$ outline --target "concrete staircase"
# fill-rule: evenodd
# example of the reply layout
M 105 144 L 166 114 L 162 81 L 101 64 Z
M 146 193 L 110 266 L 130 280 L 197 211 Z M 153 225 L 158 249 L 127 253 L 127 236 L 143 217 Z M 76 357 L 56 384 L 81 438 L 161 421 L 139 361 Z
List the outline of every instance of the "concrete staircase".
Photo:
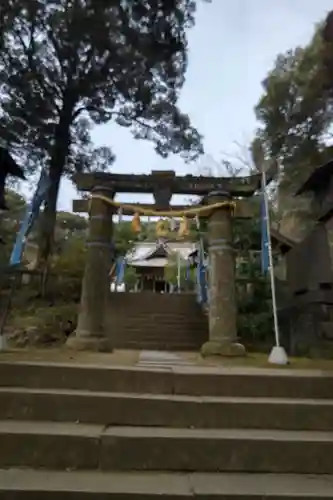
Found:
M 154 369 L 18 363 L 0 363 L 0 500 L 156 500 L 162 498 L 166 500 L 196 499 L 203 500 L 286 500 L 333 499 L 333 375 L 273 370 L 252 371 L 229 369 L 223 371 L 185 367 Z
M 191 293 L 171 294 L 161 294 L 148 292 L 140 293 L 112 293 L 109 300 L 107 314 L 107 330 L 114 340 L 114 347 L 120 348 L 174 351 L 198 351 L 203 343 L 208 339 L 208 319 L 196 301 L 195 295 Z

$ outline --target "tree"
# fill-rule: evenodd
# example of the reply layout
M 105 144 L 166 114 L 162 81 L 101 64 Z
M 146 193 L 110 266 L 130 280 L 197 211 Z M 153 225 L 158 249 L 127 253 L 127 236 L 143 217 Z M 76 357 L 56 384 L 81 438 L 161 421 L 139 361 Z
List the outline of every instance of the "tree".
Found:
M 324 86 L 326 91 L 332 96 L 333 84 L 333 72 L 332 74 L 333 66 L 333 11 L 330 11 L 327 16 L 325 22 L 323 23 L 322 36 L 323 43 L 322 60 L 322 65 L 323 71 L 325 75 L 325 81 Z
M 134 268 L 130 266 L 126 266 L 124 274 L 124 282 L 126 286 L 127 291 L 132 290 L 135 286 L 138 281 L 139 278 L 135 268 Z
M 23 171 L 16 163 L 12 157 L 9 153 L 7 149 L 0 147 L 0 210 L 5 210 L 8 208 L 6 204 L 5 197 L 5 188 L 6 180 L 7 176 L 13 176 L 14 178 L 25 179 Z
M 56 203 L 61 177 L 74 171 L 107 168 L 114 159 L 110 148 L 93 148 L 90 137 L 90 130 L 93 125 L 115 120 L 119 125 L 131 128 L 135 138 L 153 140 L 157 152 L 164 157 L 171 153 L 180 153 L 190 160 L 202 151 L 201 138 L 198 132 L 192 127 L 188 116 L 181 113 L 177 107 L 177 100 L 184 81 L 187 62 L 187 28 L 193 25 L 196 0 L 177 0 L 170 2 L 159 0 L 138 0 L 134 2 L 115 0 L 107 3 L 90 0 L 4 0 L 1 6 L 0 65 L 2 116 L 0 122 L 0 137 L 17 153 L 24 157 L 27 167 L 48 166 L 52 184 L 44 215 L 42 256 L 46 258 L 50 252 L 55 223 Z
M 117 255 L 121 256 L 125 256 L 127 253 L 133 246 L 136 241 L 138 241 L 139 235 L 133 231 L 131 221 L 121 221 L 121 222 L 114 224 L 114 233 L 113 237 L 116 253 Z
M 57 223 L 58 227 L 65 231 L 72 233 L 77 231 L 81 232 L 82 231 L 86 231 L 88 227 L 88 219 L 75 213 L 63 211 L 57 211 Z
M 323 41 L 321 24 L 316 30 L 314 35 L 306 47 L 298 47 L 278 56 L 274 67 L 269 73 L 263 83 L 264 93 L 255 109 L 257 117 L 261 125 L 259 132 L 259 136 L 263 142 L 266 154 L 281 161 L 284 167 L 284 180 L 292 182 L 294 174 L 298 181 L 303 169 L 305 176 L 312 167 L 325 160 L 332 153 L 327 148 L 327 140 L 333 117 L 333 113 L 331 97 L 327 91 L 328 73 L 325 63 L 327 56 L 327 45 Z
M 255 109 L 260 125 L 258 136 L 262 143 L 267 157 L 278 159 L 280 166 L 278 191 L 282 217 L 296 217 L 304 226 L 304 230 L 311 217 L 309 213 L 309 204 L 307 199 L 293 196 L 298 187 L 314 168 L 328 160 L 332 154 L 332 149 L 328 143 L 333 116 L 332 98 L 329 91 L 328 82 L 329 74 L 326 64 L 328 47 L 323 43 L 322 32 L 322 26 L 318 26 L 311 41 L 304 47 L 298 47 L 278 56 L 274 66 L 263 83 L 263 94 Z

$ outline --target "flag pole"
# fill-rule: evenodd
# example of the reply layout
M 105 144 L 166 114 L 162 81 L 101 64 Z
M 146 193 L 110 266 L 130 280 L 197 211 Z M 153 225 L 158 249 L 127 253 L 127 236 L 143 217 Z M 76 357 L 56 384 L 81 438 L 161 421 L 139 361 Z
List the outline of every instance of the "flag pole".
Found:
M 264 164 L 262 170 L 262 188 L 264 200 L 265 214 L 265 222 L 267 234 L 267 244 L 270 280 L 274 326 L 275 340 L 275 345 L 272 350 L 269 357 L 269 362 L 273 364 L 284 365 L 288 364 L 288 358 L 285 349 L 281 345 L 277 309 L 276 292 L 275 283 L 274 268 L 272 250 L 270 226 L 270 220 L 268 198 L 266 188 L 266 172 Z

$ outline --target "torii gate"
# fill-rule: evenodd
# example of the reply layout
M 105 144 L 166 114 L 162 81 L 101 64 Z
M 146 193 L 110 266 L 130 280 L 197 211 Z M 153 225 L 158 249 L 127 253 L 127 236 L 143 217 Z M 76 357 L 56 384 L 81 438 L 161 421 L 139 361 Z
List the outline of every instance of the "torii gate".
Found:
M 212 208 L 207 212 L 208 224 L 209 258 L 211 266 L 209 285 L 209 339 L 202 347 L 202 355 L 210 355 L 241 356 L 245 354 L 245 348 L 237 342 L 237 313 L 235 293 L 235 266 L 232 230 L 232 217 L 243 218 L 251 218 L 253 214 L 250 206 L 245 198 L 250 198 L 261 185 L 261 174 L 256 174 L 245 177 L 233 178 L 223 178 L 196 176 L 178 176 L 172 171 L 153 171 L 148 175 L 139 175 L 100 173 L 77 174 L 74 178 L 78 190 L 91 192 L 91 199 L 75 200 L 72 209 L 77 212 L 89 212 L 89 232 L 85 270 L 82 284 L 81 303 L 77 329 L 74 336 L 67 340 L 68 346 L 75 349 L 101 351 L 109 352 L 113 350 L 112 332 L 106 332 L 105 323 L 109 293 L 109 272 L 112 255 L 112 236 L 113 228 L 112 217 L 116 210 L 113 200 L 116 193 L 153 193 L 156 205 L 136 205 L 143 208 L 156 210 L 158 213 L 173 210 L 183 210 L 184 207 L 169 206 L 172 194 L 185 194 L 203 197 L 203 203 Z M 272 179 L 276 170 L 275 166 L 268 170 L 268 180 Z M 231 207 L 236 202 L 234 213 Z M 132 215 L 123 211 L 124 215 Z

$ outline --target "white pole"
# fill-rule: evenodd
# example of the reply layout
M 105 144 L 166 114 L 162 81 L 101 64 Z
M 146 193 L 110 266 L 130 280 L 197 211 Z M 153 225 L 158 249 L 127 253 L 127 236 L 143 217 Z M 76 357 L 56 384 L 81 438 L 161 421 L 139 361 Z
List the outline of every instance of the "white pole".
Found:
M 204 259 L 204 246 L 201 233 L 200 232 L 200 222 L 199 217 L 197 214 L 195 217 L 196 225 L 199 236 L 199 244 L 202 257 L 203 261 Z
M 287 355 L 284 349 L 280 343 L 280 339 L 277 309 L 276 296 L 275 281 L 273 260 L 272 251 L 270 227 L 270 222 L 268 198 L 266 188 L 266 171 L 263 165 L 262 172 L 262 187 L 264 199 L 265 213 L 265 221 L 267 233 L 268 256 L 269 262 L 269 268 L 271 288 L 272 304 L 274 324 L 275 338 L 275 345 L 273 348 L 269 357 L 269 363 L 284 365 L 288 363 Z
M 273 263 L 272 248 L 271 244 L 270 225 L 270 220 L 269 209 L 268 198 L 266 190 L 266 175 L 265 168 L 263 168 L 262 177 L 263 191 L 265 210 L 265 221 L 267 233 L 268 238 L 267 238 L 269 265 L 270 280 L 271 284 L 272 304 L 273 310 L 274 326 L 276 346 L 280 346 L 279 330 L 278 321 L 277 311 L 276 296 L 275 284 Z

